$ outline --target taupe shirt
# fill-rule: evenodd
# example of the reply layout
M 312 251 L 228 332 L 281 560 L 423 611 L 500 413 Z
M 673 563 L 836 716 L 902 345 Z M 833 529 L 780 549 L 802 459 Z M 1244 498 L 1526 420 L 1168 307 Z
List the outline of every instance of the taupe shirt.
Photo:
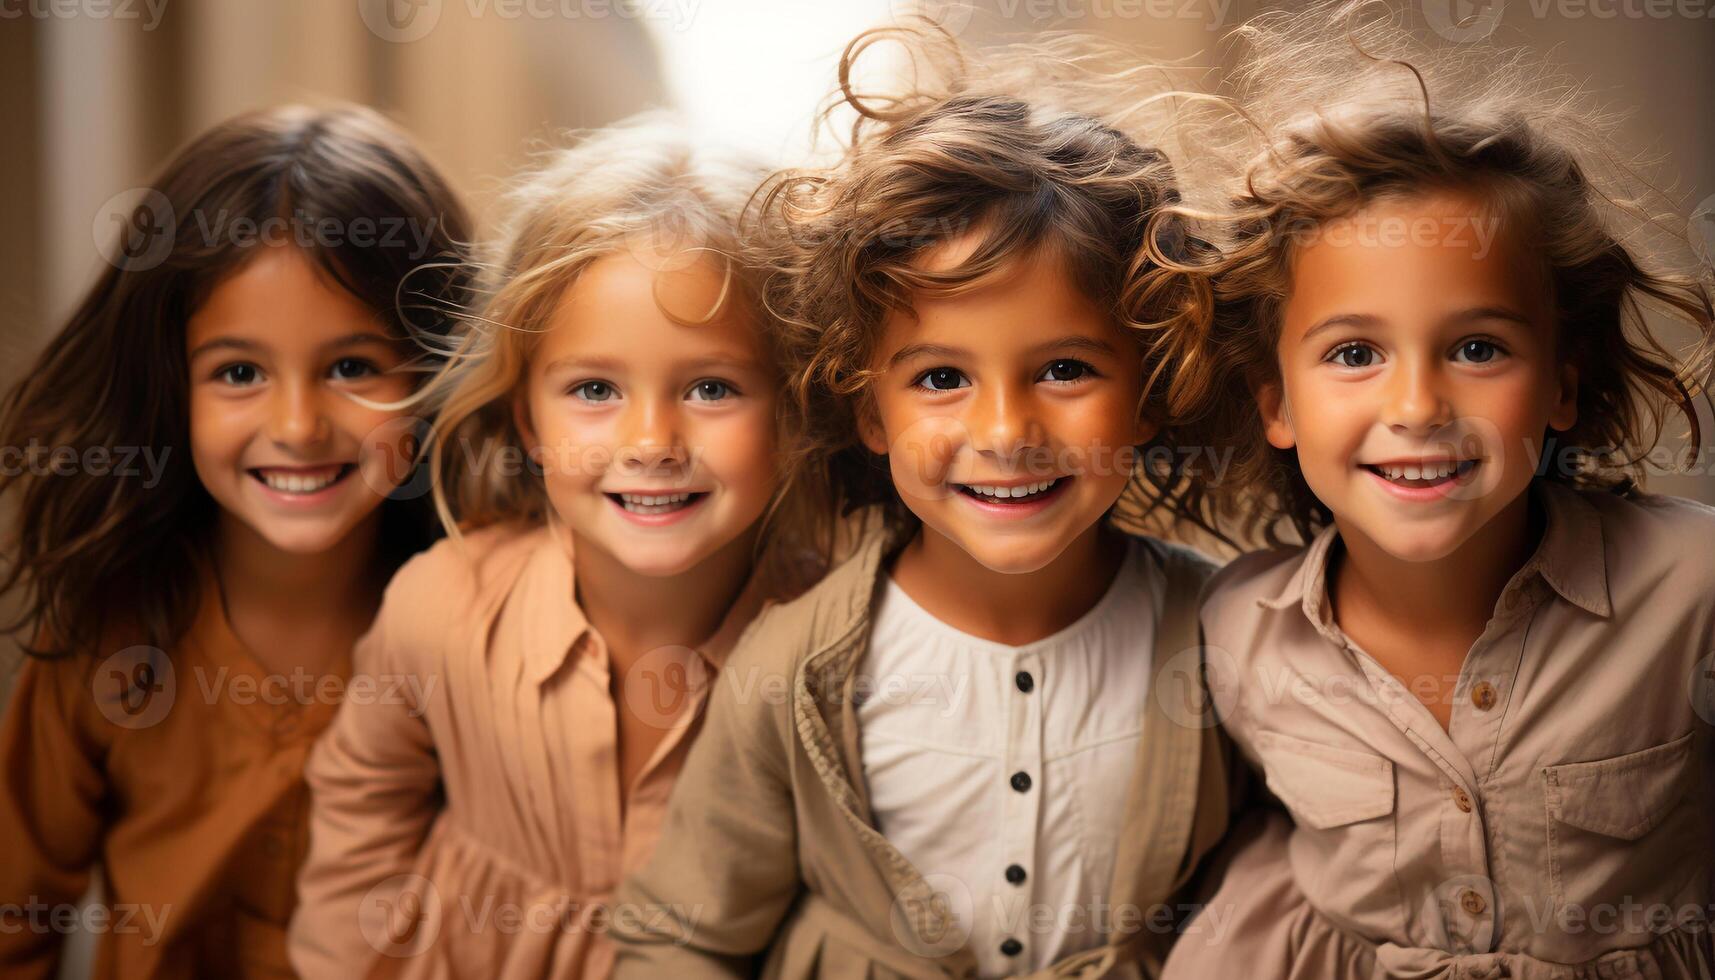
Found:
M 1450 727 L 1445 730 L 1411 691 L 1343 633 L 1332 616 L 1327 581 L 1340 541 L 1331 527 L 1302 552 L 1247 555 L 1217 575 L 1202 613 L 1215 700 L 1233 738 L 1297 822 L 1286 850 L 1296 885 L 1325 921 L 1376 946 L 1375 959 L 1391 976 L 1465 975 L 1449 965 L 1493 952 L 1561 964 L 1587 963 L 1618 950 L 1654 945 L 1661 975 L 1709 975 L 1706 922 L 1714 896 L 1711 728 L 1715 702 L 1715 509 L 1675 498 L 1576 491 L 1540 480 L 1532 492 L 1547 521 L 1539 548 L 1511 579 L 1457 678 Z

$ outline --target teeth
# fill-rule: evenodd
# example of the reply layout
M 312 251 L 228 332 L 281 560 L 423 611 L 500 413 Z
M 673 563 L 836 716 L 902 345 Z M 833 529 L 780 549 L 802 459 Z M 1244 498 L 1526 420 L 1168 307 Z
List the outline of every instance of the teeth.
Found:
M 678 509 L 686 504 L 692 495 L 688 492 L 671 494 L 653 495 L 623 493 L 619 494 L 622 505 L 627 511 L 642 514 L 654 514 L 667 513 Z
M 1011 487 L 984 485 L 967 485 L 969 489 L 978 494 L 999 499 L 1007 499 L 1023 497 L 1042 492 L 1052 487 L 1059 481 L 1057 479 Z
M 318 491 L 335 482 L 344 468 L 331 471 L 325 474 L 312 476 L 276 472 L 265 470 L 260 471 L 263 480 L 270 488 L 287 493 L 306 494 Z
M 1386 465 L 1378 467 L 1389 480 L 1425 480 L 1444 479 L 1456 473 L 1462 464 L 1455 462 L 1442 462 L 1429 464 L 1396 466 Z

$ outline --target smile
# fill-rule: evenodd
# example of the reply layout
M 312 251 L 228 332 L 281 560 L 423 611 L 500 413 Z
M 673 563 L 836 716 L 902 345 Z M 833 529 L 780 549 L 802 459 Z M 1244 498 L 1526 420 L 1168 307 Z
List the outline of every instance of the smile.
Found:
M 311 468 L 262 467 L 249 469 L 248 473 L 270 490 L 276 493 L 297 497 L 307 497 L 321 492 L 344 480 L 355 468 L 354 464 L 347 463 Z
M 641 516 L 657 516 L 677 513 L 692 507 L 708 496 L 707 492 L 682 492 L 663 494 L 611 493 L 604 494 L 626 513 Z
M 1374 464 L 1360 464 L 1366 469 L 1387 481 L 1402 486 L 1416 488 L 1432 487 L 1447 482 L 1461 479 L 1470 473 L 1478 464 L 1477 460 L 1448 460 L 1413 464 L 1396 463 Z
M 1073 477 L 1059 477 L 1050 479 L 1015 485 L 975 484 L 950 483 L 963 498 L 989 514 L 994 516 L 1019 518 L 1029 516 L 1047 507 L 1066 492 L 1066 488 L 1072 481 Z

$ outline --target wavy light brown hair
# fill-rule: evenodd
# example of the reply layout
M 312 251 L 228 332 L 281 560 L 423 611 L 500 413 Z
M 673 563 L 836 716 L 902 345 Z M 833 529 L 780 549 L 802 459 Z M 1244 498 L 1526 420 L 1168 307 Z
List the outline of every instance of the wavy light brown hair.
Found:
M 1705 392 L 1712 337 L 1710 288 L 1693 275 L 1652 270 L 1636 257 L 1643 248 L 1686 242 L 1684 224 L 1662 217 L 1668 202 L 1619 155 L 1609 119 L 1581 103 L 1576 87 L 1521 53 L 1479 44 L 1431 50 L 1368 1 L 1260 16 L 1237 31 L 1244 46 L 1235 101 L 1245 133 L 1227 147 L 1245 149 L 1228 206 L 1216 212 L 1177 207 L 1181 217 L 1209 222 L 1222 246 L 1214 261 L 1182 266 L 1215 277 L 1219 312 L 1186 370 L 1214 394 L 1196 428 L 1202 440 L 1235 448 L 1227 466 L 1194 474 L 1210 485 L 1218 513 L 1278 546 L 1287 527 L 1303 542 L 1333 519 L 1304 481 L 1294 453 L 1269 446 L 1252 392 L 1279 379 L 1277 348 L 1283 304 L 1290 295 L 1295 244 L 1320 227 L 1382 201 L 1446 191 L 1470 194 L 1541 258 L 1559 322 L 1559 353 L 1578 371 L 1577 423 L 1570 431 L 1546 433 L 1544 461 L 1556 460 L 1539 477 L 1576 485 L 1626 490 L 1643 479 L 1643 457 L 1658 443 L 1667 413 L 1675 410 L 1689 423 L 1693 447 L 1701 439 L 1695 400 Z M 1646 305 L 1690 327 L 1697 342 L 1684 358 L 1673 355 L 1643 320 Z
M 195 475 L 190 453 L 186 332 L 188 320 L 213 287 L 257 255 L 263 236 L 240 236 L 237 228 L 293 228 L 293 241 L 322 275 L 368 307 L 414 355 L 411 335 L 446 335 L 454 321 L 434 311 L 463 300 L 469 276 L 462 262 L 469 235 L 467 214 L 446 181 L 401 129 L 367 108 L 286 106 L 237 116 L 199 135 L 162 170 L 115 234 L 109 264 L 0 407 L 0 446 L 110 453 L 153 451 L 166 463 L 158 486 L 143 486 L 142 473 L 96 472 L 94 466 L 63 473 L 24 466 L 0 469 L 0 497 L 10 497 L 0 592 L 19 595 L 20 614 L 4 628 L 33 632 L 32 653 L 44 656 L 95 650 L 111 630 L 166 649 L 189 627 L 198 603 L 198 560 L 206 555 L 218 507 Z M 398 562 L 431 542 L 437 526 L 425 499 L 405 493 L 382 504 L 383 545 Z
M 527 368 L 558 303 L 590 263 L 604 256 L 634 250 L 654 262 L 709 260 L 725 271 L 726 284 L 714 307 L 694 323 L 713 320 L 735 303 L 749 311 L 772 356 L 775 333 L 763 320 L 755 257 L 738 236 L 739 217 L 767 169 L 741 155 L 691 137 L 684 121 L 666 113 L 646 113 L 540 154 L 537 163 L 511 183 L 502 201 L 502 224 L 482 265 L 478 307 L 447 354 L 447 366 L 426 390 L 426 401 L 438 410 L 427 448 L 436 508 L 449 535 L 505 522 L 542 523 L 552 513 L 540 469 L 532 460 L 522 473 L 503 463 L 529 459 L 512 407 L 524 388 Z M 783 500 L 777 495 L 766 515 L 756 558 L 765 589 L 776 596 L 795 591 L 805 573 L 790 542 L 797 539 L 783 519 Z M 780 418 L 779 445 L 789 445 L 796 430 L 791 412 Z
M 985 52 L 980 60 L 931 22 L 867 31 L 848 44 L 839 63 L 840 88 L 823 113 L 825 123 L 844 111 L 857 115 L 834 166 L 782 171 L 761 190 L 751 216 L 772 265 L 765 296 L 782 330 L 793 396 L 807 428 L 787 477 L 819 520 L 817 541 L 828 552 L 841 517 L 875 504 L 895 532 L 916 526 L 880 458 L 863 446 L 858 435 L 859 414 L 870 410 L 873 348 L 889 313 L 910 309 L 914 292 L 957 293 L 1002 270 L 1008 262 L 1040 255 L 1064 260 L 1078 283 L 1137 343 L 1144 393 L 1138 412 L 1161 424 L 1159 466 L 1139 465 L 1113 516 L 1136 523 L 1161 506 L 1178 517 L 1200 514 L 1199 489 L 1182 480 L 1172 421 L 1204 397 L 1177 367 L 1212 316 L 1211 293 L 1201 273 L 1162 268 L 1164 255 L 1188 264 L 1208 251 L 1183 220 L 1153 221 L 1159 208 L 1180 200 L 1167 154 L 1136 135 L 1157 108 L 1147 95 L 1153 73 L 1127 52 L 1070 34 Z M 908 55 L 915 75 L 902 93 L 865 94 L 852 81 L 864 54 L 876 46 L 897 44 Z M 960 268 L 931 273 L 920 266 L 926 252 L 970 232 L 985 237 Z

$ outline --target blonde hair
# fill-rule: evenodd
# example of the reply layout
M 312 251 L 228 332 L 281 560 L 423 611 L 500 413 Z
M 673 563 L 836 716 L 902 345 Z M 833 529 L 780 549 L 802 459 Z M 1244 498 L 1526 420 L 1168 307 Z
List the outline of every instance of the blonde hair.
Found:
M 825 121 L 842 111 L 856 114 L 836 165 L 780 172 L 758 196 L 759 237 L 771 246 L 766 300 L 781 326 L 790 389 L 807 429 L 787 476 L 828 521 L 865 505 L 879 505 L 888 524 L 901 530 L 915 525 L 879 460 L 858 439 L 858 422 L 875 375 L 869 360 L 887 314 L 908 308 L 914 290 L 957 293 L 1022 255 L 1044 248 L 1066 261 L 1079 286 L 1137 341 L 1145 392 L 1139 412 L 1164 423 L 1160 442 L 1172 443 L 1170 421 L 1180 406 L 1202 401 L 1176 369 L 1186 340 L 1201 336 L 1213 305 L 1202 275 L 1161 269 L 1164 253 L 1187 261 L 1204 247 L 1181 221 L 1150 223 L 1156 209 L 1179 199 L 1167 155 L 1134 135 L 1158 109 L 1142 95 L 1153 72 L 1130 53 L 1070 34 L 996 49 L 977 58 L 931 21 L 859 34 L 842 53 L 839 90 L 824 111 Z M 864 53 L 882 43 L 897 43 L 910 60 L 914 75 L 899 93 L 860 93 L 852 78 Z M 1119 510 L 1138 518 L 1163 501 L 1186 513 L 1196 512 L 1175 472 L 1147 472 L 1140 466 Z M 958 269 L 929 272 L 917 262 L 925 252 L 971 231 L 984 239 Z
M 1683 225 L 1663 217 L 1663 199 L 1615 149 L 1610 120 L 1583 104 L 1575 87 L 1519 53 L 1477 44 L 1429 50 L 1390 18 L 1365 18 L 1377 4 L 1355 2 L 1259 16 L 1237 32 L 1247 49 L 1238 69 L 1237 103 L 1244 133 L 1231 143 L 1204 135 L 1199 143 L 1246 153 L 1224 210 L 1168 209 L 1217 229 L 1220 252 L 1180 268 L 1214 276 L 1219 312 L 1185 370 L 1212 396 L 1198 427 L 1202 440 L 1235 449 L 1224 472 L 1202 471 L 1223 517 L 1238 517 L 1276 544 L 1282 518 L 1304 539 L 1333 518 L 1307 487 L 1292 452 L 1269 447 L 1252 394 L 1257 385 L 1279 381 L 1276 348 L 1282 306 L 1289 295 L 1295 242 L 1301 233 L 1360 211 L 1374 202 L 1442 191 L 1472 193 L 1540 255 L 1552 290 L 1562 354 L 1578 370 L 1577 424 L 1563 436 L 1573 468 L 1550 468 L 1545 477 L 1578 485 L 1626 488 L 1643 475 L 1640 459 L 1658 442 L 1666 410 L 1678 409 L 1698 439 L 1696 404 L 1710 356 L 1712 321 L 1709 289 L 1695 277 L 1648 270 L 1633 256 L 1645 240 L 1685 242 Z M 1644 300 L 1693 327 L 1699 342 L 1689 357 L 1679 361 L 1651 334 L 1642 317 Z M 1618 461 L 1601 458 L 1603 449 L 1632 454 Z
M 482 466 L 483 460 L 528 458 L 512 409 L 532 356 L 560 299 L 587 266 L 600 257 L 629 250 L 650 260 L 714 260 L 725 271 L 725 285 L 714 307 L 699 322 L 711 321 L 736 302 L 761 321 L 754 270 L 737 233 L 739 214 L 765 171 L 736 154 L 697 142 L 670 114 L 648 113 L 589 135 L 569 147 L 551 150 L 510 186 L 502 201 L 503 219 L 488 259 L 481 265 L 480 304 L 443 371 L 430 385 L 437 416 L 427 444 L 436 508 L 450 535 L 505 521 L 543 522 L 550 516 L 545 486 L 539 475 L 509 473 L 505 467 Z

